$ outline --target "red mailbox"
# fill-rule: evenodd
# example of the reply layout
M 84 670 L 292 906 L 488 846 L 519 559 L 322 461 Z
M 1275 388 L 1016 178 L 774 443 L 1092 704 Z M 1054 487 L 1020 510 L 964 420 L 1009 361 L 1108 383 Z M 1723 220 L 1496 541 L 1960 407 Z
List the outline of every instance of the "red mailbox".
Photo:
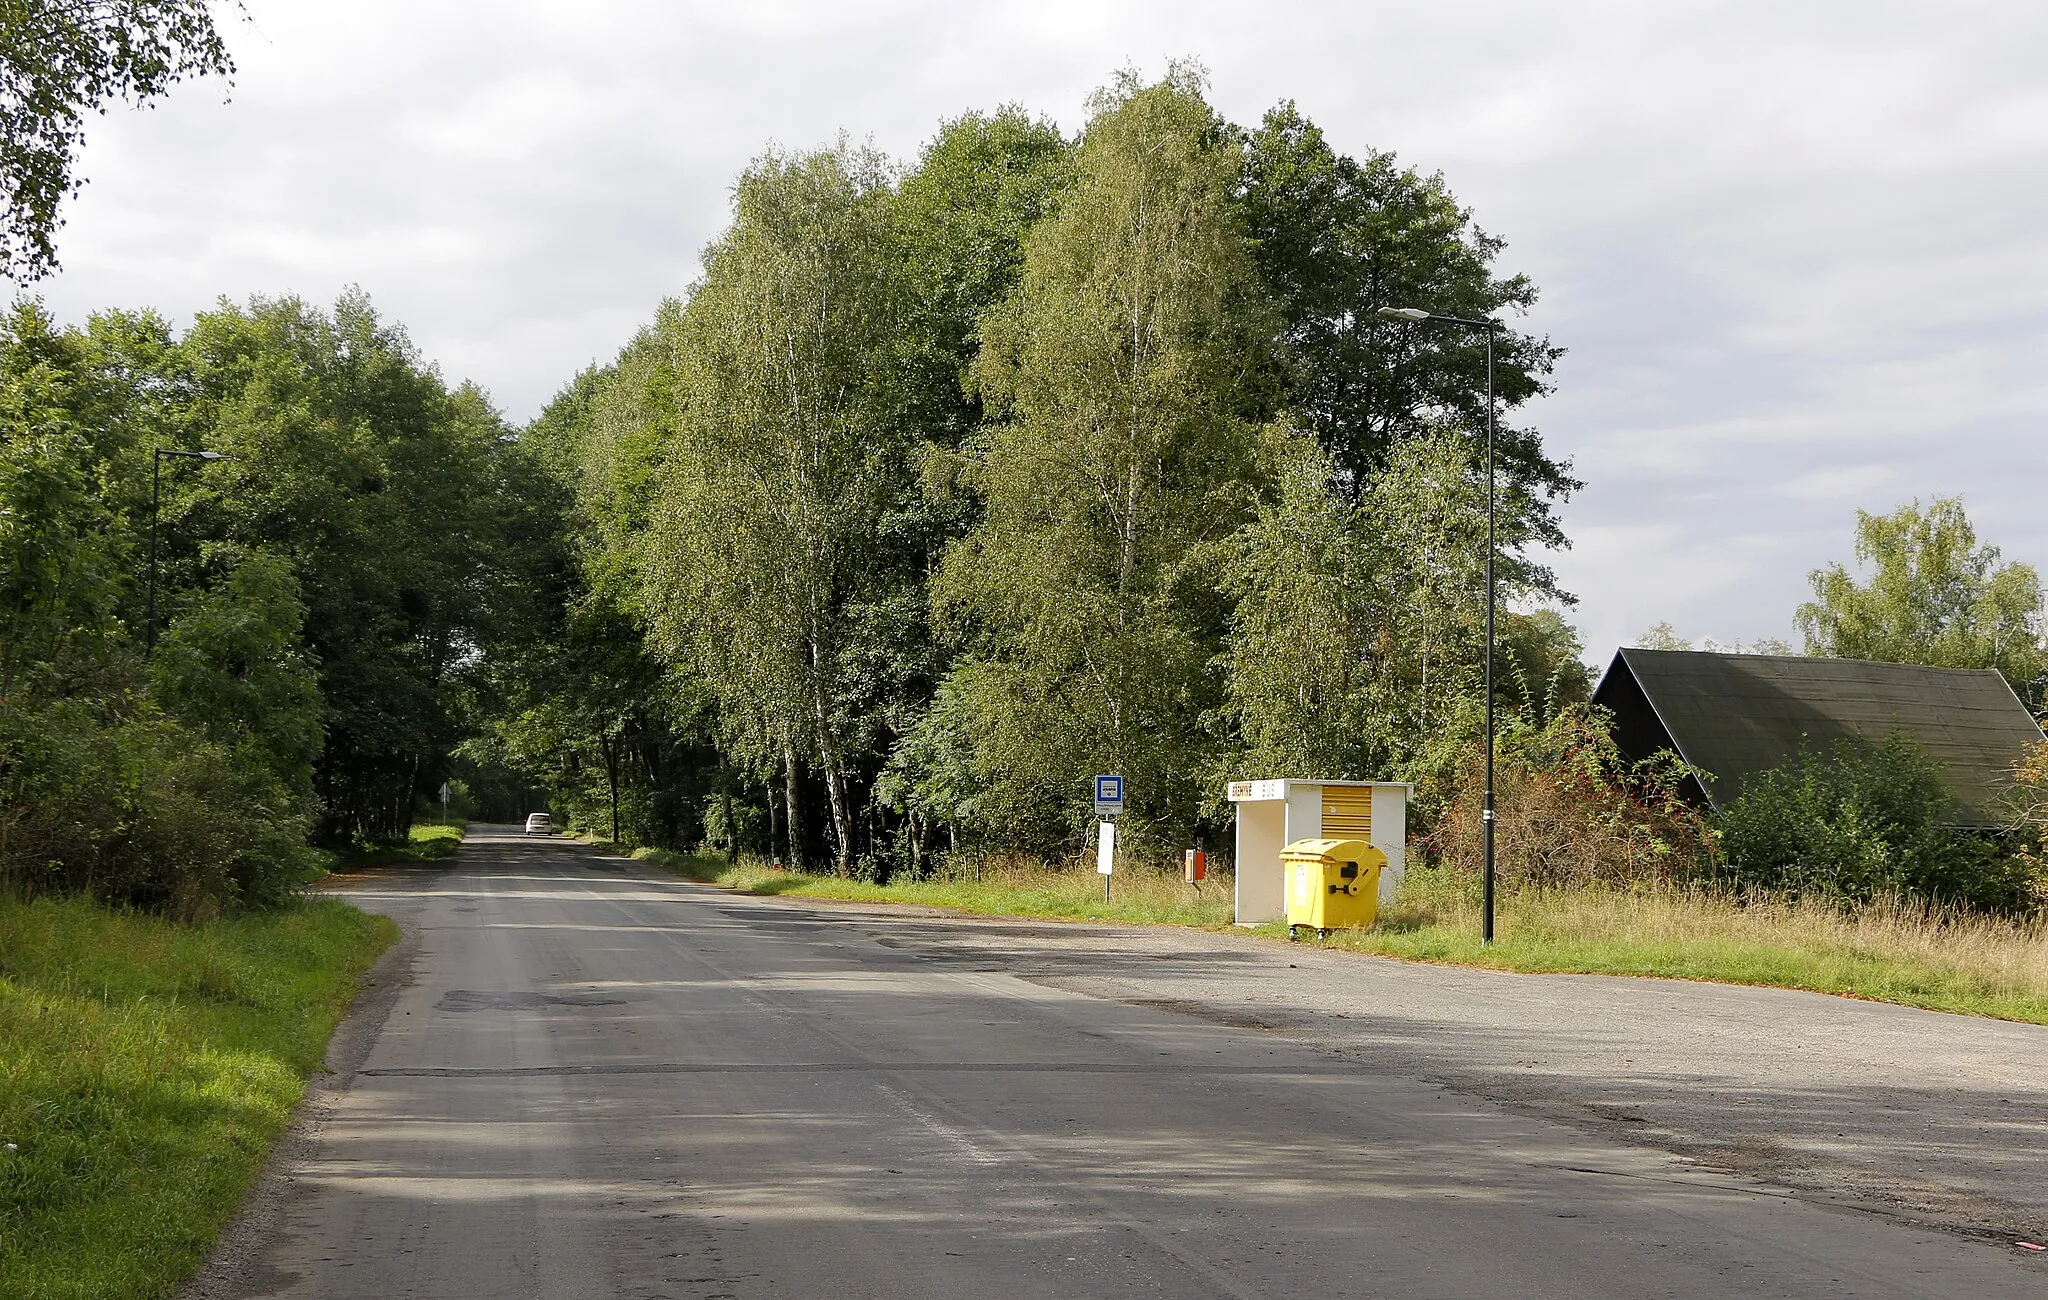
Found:
M 1203 881 L 1206 876 L 1206 860 L 1204 852 L 1198 849 L 1185 850 L 1184 861 L 1184 881 L 1191 884 Z

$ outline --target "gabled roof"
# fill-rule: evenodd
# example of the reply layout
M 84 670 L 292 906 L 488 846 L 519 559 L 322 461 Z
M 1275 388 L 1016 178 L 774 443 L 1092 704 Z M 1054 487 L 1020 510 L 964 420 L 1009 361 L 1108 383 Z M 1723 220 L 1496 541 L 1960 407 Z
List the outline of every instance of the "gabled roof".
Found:
M 1739 796 L 1745 780 L 1794 756 L 1803 741 L 1818 750 L 1850 735 L 1876 742 L 1901 729 L 1918 742 L 1941 769 L 1970 824 L 1987 825 L 2000 821 L 2000 798 L 2026 745 L 2044 740 L 2041 728 L 1997 670 L 1964 670 L 1832 658 L 1624 648 L 1618 652 L 1594 694 L 1594 702 L 1613 711 L 1615 740 L 1625 756 L 1636 761 L 1667 747 L 1714 778 L 1700 794 L 1717 809 Z

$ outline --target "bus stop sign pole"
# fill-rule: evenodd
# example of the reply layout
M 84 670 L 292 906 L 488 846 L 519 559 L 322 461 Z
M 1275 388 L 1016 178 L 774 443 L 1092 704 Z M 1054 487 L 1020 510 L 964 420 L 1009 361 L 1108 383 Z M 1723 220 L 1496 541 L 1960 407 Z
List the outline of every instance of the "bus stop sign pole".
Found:
M 1105 904 L 1110 901 L 1111 878 L 1114 867 L 1116 818 L 1124 809 L 1125 784 L 1121 775 L 1105 774 L 1093 777 L 1095 811 L 1099 820 L 1097 870 L 1104 880 Z

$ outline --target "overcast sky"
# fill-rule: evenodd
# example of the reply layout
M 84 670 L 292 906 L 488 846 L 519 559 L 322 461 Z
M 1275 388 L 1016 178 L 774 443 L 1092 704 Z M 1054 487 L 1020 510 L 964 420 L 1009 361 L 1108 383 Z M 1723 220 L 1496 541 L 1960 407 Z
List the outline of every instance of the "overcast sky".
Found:
M 1127 63 L 1155 75 L 1175 55 L 1206 64 L 1218 108 L 1241 123 L 1292 97 L 1341 150 L 1387 149 L 1447 180 L 1543 292 L 1530 324 L 1570 350 L 1532 419 L 1589 486 L 1563 509 L 1574 549 L 1555 558 L 1592 660 L 1662 619 L 1697 641 L 1788 637 L 1809 568 L 1850 554 L 1853 510 L 1962 493 L 1983 538 L 2048 570 L 2048 74 L 2048 5 L 1834 0 L 1765 3 L 1272 0 L 1254 4 L 931 0 L 732 0 L 667 3 L 246 0 L 251 20 L 227 31 L 240 71 L 229 103 L 216 83 L 185 86 L 157 108 L 94 120 L 82 167 L 90 182 L 59 241 L 66 270 L 37 289 L 65 320 L 102 306 L 157 307 L 182 325 L 219 296 L 296 293 L 324 303 L 356 283 L 454 379 L 472 378 L 524 422 L 580 367 L 610 358 L 661 299 L 688 286 L 701 248 L 726 221 L 731 178 L 764 144 L 823 145 L 843 131 L 909 159 L 946 116 L 1014 101 L 1076 129 L 1087 94 Z

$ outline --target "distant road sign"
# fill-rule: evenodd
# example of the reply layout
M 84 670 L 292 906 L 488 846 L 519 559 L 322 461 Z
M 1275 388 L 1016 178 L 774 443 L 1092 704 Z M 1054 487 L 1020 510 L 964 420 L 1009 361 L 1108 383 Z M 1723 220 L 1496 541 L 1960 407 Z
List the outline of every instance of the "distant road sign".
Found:
M 1120 775 L 1099 775 L 1094 778 L 1095 812 L 1100 816 L 1120 814 L 1123 810 L 1125 797 L 1124 780 Z
M 1097 872 L 1106 877 L 1113 874 L 1115 855 L 1115 838 L 1116 824 L 1112 822 L 1101 822 L 1099 826 L 1097 865 Z

